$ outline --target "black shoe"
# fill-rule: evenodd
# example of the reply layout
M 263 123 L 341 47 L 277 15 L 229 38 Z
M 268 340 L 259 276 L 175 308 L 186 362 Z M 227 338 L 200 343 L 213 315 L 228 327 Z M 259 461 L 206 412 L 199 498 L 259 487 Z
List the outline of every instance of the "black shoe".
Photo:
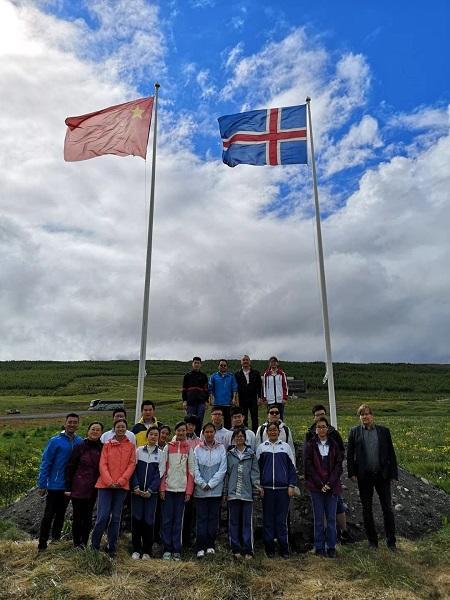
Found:
M 265 553 L 267 558 L 271 559 L 275 558 L 275 552 L 271 551 L 267 551 L 266 549 Z
M 323 556 L 321 557 L 325 556 L 325 551 L 323 550 L 318 550 L 316 549 L 314 553 L 317 556 Z
M 330 558 L 336 558 L 336 550 L 333 548 L 329 548 L 327 551 L 327 557 Z
M 368 547 L 370 551 L 374 551 L 378 550 L 378 544 L 373 543 L 369 543 L 369 546 Z
M 395 544 L 392 544 L 387 546 L 389 551 L 394 553 L 397 552 L 397 548 Z
M 345 544 L 349 544 L 354 542 L 354 540 L 348 530 L 342 530 L 340 533 L 340 543 L 344 545 Z
M 47 550 L 47 545 L 43 546 L 39 545 L 37 551 L 38 549 L 38 553 L 41 553 Z
M 285 559 L 289 559 L 290 558 L 290 554 L 285 552 L 284 553 L 280 553 L 281 558 Z

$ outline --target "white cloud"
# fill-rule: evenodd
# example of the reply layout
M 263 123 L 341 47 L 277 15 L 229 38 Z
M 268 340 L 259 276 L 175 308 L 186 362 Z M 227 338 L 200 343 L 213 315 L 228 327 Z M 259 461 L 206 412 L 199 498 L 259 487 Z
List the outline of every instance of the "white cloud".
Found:
M 374 149 L 382 147 L 382 142 L 379 133 L 378 123 L 373 117 L 367 115 L 362 118 L 360 122 L 351 126 L 349 131 L 335 144 L 330 143 L 329 148 L 325 148 L 322 153 L 322 168 L 328 177 L 342 170 L 362 164 L 374 156 Z
M 66 165 L 62 159 L 63 118 L 131 98 L 134 91 L 110 75 L 101 77 L 105 64 L 84 60 L 75 44 L 81 23 L 65 23 L 26 6 L 21 8 L 0 0 L 0 31 L 9 32 L 9 42 L 0 54 L 0 78 L 9 95 L 2 99 L 0 154 L 0 200 L 3 214 L 0 221 L 1 359 L 138 358 L 148 203 L 143 191 L 144 162 L 138 159 L 109 157 Z M 258 358 L 280 353 L 282 359 L 323 359 L 322 328 L 314 250 L 314 229 L 306 203 L 307 167 L 269 169 L 242 166 L 232 170 L 216 161 L 203 161 L 185 148 L 199 124 L 188 114 L 175 116 L 167 110 L 161 112 L 158 158 L 150 317 L 149 354 L 153 357 L 188 358 L 197 352 L 204 356 L 237 355 L 245 351 Z M 327 217 L 323 225 L 334 359 L 339 360 L 449 360 L 448 346 L 450 282 L 444 271 L 450 251 L 447 225 L 450 215 L 449 137 L 443 137 L 411 157 L 395 157 L 365 174 L 345 207 Z M 313 94 L 316 120 L 324 140 L 336 134 L 335 121 L 329 117 L 325 102 L 342 109 L 342 126 L 355 109 L 364 106 L 370 74 L 363 56 L 347 55 L 334 64 L 324 48 L 306 41 L 304 32 L 296 31 L 273 47 L 273 64 L 267 48 L 238 62 L 226 92 L 250 102 L 253 84 L 258 102 L 270 98 L 282 103 Z M 350 154 L 376 145 L 379 134 L 374 120 L 368 114 L 340 140 L 336 136 L 336 147 Z M 282 219 L 266 209 L 288 182 L 293 184 L 286 193 L 294 211 Z M 278 81 L 269 91 L 264 68 L 276 64 Z M 332 206 L 331 192 L 323 189 L 324 203 Z M 306 50 L 300 61 L 291 57 L 300 47 Z M 297 205 L 294 190 L 304 190 Z
M 403 113 L 395 114 L 389 121 L 388 125 L 392 127 L 403 127 L 407 129 L 416 130 L 425 129 L 430 130 L 437 130 L 444 133 L 448 132 L 450 124 L 450 105 L 444 107 L 434 108 L 423 106 L 419 107 L 411 113 Z

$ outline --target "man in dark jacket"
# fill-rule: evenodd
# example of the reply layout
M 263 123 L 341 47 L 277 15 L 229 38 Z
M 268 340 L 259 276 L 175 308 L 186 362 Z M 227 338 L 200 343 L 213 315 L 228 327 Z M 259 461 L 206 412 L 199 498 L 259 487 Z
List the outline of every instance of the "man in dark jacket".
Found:
M 256 433 L 258 426 L 258 400 L 260 402 L 262 385 L 261 376 L 258 370 L 252 369 L 250 359 L 248 355 L 244 355 L 241 359 L 241 369 L 235 373 L 238 386 L 239 405 L 243 412 L 245 425 L 248 428 L 248 412 L 250 412 L 253 433 Z
M 208 378 L 206 374 L 201 371 L 202 362 L 200 357 L 195 356 L 192 361 L 192 370 L 184 375 L 182 391 L 182 401 L 187 415 L 193 415 L 197 417 L 196 435 L 200 436 L 202 426 L 204 417 L 206 404 L 209 396 L 208 389 Z
M 372 411 L 369 405 L 363 404 L 358 409 L 357 413 L 360 419 L 361 424 L 352 428 L 349 434 L 347 454 L 348 477 L 357 482 L 363 510 L 364 525 L 370 548 L 376 549 L 378 545 L 378 539 L 374 523 L 372 501 L 374 488 L 378 494 L 383 514 L 387 546 L 392 551 L 396 551 L 395 523 L 391 495 L 391 479 L 398 480 L 397 460 L 389 429 L 379 425 L 375 425 Z

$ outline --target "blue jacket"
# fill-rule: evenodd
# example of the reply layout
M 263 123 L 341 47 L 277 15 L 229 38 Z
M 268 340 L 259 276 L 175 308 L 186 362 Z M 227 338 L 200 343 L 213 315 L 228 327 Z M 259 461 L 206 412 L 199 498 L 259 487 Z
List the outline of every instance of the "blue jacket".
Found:
M 264 488 L 277 489 L 285 489 L 288 487 L 294 487 L 297 483 L 297 476 L 291 449 L 287 443 L 279 440 L 274 443 L 266 441 L 259 445 L 256 454 L 260 469 L 261 486 Z
M 227 453 L 227 474 L 224 493 L 228 500 L 234 500 L 253 501 L 253 497 L 257 495 L 259 488 L 259 468 L 255 453 L 250 447 L 246 446 L 243 454 L 241 457 L 234 445 Z
M 209 391 L 214 397 L 213 406 L 230 406 L 232 402 L 233 394 L 238 391 L 238 386 L 234 374 L 227 372 L 223 375 L 218 372 L 212 374 L 209 381 Z
M 72 438 L 68 436 L 65 432 L 61 432 L 50 439 L 43 452 L 39 473 L 37 485 L 39 489 L 61 490 L 65 490 L 65 470 L 73 449 L 84 441 L 80 436 L 76 435 Z
M 137 447 L 136 454 L 136 468 L 131 479 L 131 486 L 133 489 L 137 487 L 142 491 L 149 491 L 152 493 L 158 493 L 161 478 L 164 473 L 163 452 L 160 448 L 156 447 L 149 453 L 148 445 Z

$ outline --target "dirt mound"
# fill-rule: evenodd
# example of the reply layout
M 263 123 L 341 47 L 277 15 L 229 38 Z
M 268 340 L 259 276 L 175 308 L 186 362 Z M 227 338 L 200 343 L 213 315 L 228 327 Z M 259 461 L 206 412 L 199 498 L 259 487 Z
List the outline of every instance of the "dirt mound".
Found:
M 449 496 L 442 490 L 429 483 L 426 479 L 416 477 L 400 467 L 399 472 L 399 481 L 392 482 L 392 494 L 398 535 L 411 540 L 442 527 L 444 518 L 450 518 L 450 507 Z M 310 499 L 300 476 L 299 480 L 300 496 L 293 499 L 291 509 L 290 539 L 295 550 L 302 551 L 311 548 L 313 537 L 313 518 Z M 31 491 L 8 507 L 0 510 L 0 518 L 14 521 L 19 528 L 33 535 L 37 535 L 44 507 L 45 500 L 39 497 L 35 490 Z M 344 476 L 342 480 L 344 489 L 343 495 L 348 508 L 347 518 L 349 530 L 355 540 L 361 540 L 365 538 L 362 516 L 362 508 L 359 498 L 357 485 Z M 261 502 L 256 501 L 254 514 L 255 518 L 254 528 L 256 540 L 261 538 L 262 514 Z M 383 518 L 376 493 L 374 503 L 374 513 L 379 533 L 383 537 Z M 302 474 L 302 447 L 297 443 L 296 453 L 298 472 Z M 71 509 L 70 505 L 66 516 L 71 517 Z M 347 467 L 344 463 L 344 474 Z

